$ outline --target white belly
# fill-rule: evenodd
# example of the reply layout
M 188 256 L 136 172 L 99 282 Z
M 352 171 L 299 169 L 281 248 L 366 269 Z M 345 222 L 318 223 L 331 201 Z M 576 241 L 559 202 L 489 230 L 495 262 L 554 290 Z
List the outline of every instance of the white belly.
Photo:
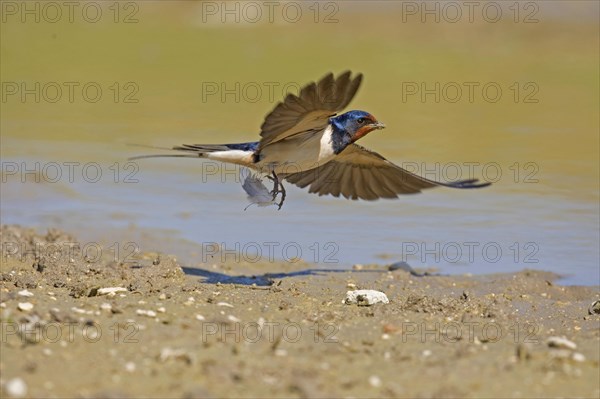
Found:
M 261 150 L 261 160 L 255 165 L 262 171 L 273 171 L 278 174 L 283 173 L 295 173 L 316 168 L 332 160 L 336 155 L 333 151 L 331 143 L 331 127 L 329 126 L 321 133 L 311 135 L 307 137 L 301 135 L 277 142 L 269 145 Z

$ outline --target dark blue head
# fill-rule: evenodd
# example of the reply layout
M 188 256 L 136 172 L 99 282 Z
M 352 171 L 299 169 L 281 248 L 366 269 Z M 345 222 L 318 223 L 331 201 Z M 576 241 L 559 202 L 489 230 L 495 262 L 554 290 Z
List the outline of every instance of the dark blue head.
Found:
M 341 115 L 330 118 L 330 122 L 338 131 L 342 131 L 349 136 L 351 142 L 354 142 L 363 137 L 367 134 L 374 130 L 386 128 L 384 124 L 377 121 L 375 117 L 368 112 L 357 110 L 352 110 Z

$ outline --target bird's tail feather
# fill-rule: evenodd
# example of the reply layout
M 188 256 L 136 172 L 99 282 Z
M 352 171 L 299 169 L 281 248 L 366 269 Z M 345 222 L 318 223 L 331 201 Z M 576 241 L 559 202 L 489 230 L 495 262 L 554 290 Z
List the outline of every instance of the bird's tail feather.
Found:
M 176 146 L 172 148 L 173 150 L 193 152 L 196 153 L 206 153 L 218 151 L 226 151 L 232 149 L 226 144 L 199 144 L 189 145 L 185 144 L 180 146 Z
M 180 158 L 198 158 L 198 155 L 192 154 L 155 154 L 151 155 L 143 155 L 131 157 L 128 158 L 129 161 L 151 158 L 174 158 L 172 157 Z
M 150 158 L 167 158 L 171 157 L 184 158 L 196 158 L 203 157 L 204 154 L 221 151 L 239 150 L 254 151 L 259 143 L 255 142 L 249 142 L 251 143 L 227 144 L 195 144 L 191 145 L 185 144 L 179 146 L 175 146 L 171 148 L 159 147 L 136 144 L 129 144 L 129 145 L 141 147 L 165 150 L 171 150 L 187 152 L 187 154 L 167 154 L 145 155 L 135 156 L 128 159 L 130 160 L 134 160 Z
M 199 155 L 187 154 L 152 154 L 150 155 L 141 155 L 127 158 L 130 161 L 149 158 L 168 158 L 172 157 L 183 158 L 197 158 Z M 147 148 L 165 150 L 172 150 L 175 148 L 162 147 L 147 145 L 143 144 L 129 143 L 126 145 L 131 146 Z

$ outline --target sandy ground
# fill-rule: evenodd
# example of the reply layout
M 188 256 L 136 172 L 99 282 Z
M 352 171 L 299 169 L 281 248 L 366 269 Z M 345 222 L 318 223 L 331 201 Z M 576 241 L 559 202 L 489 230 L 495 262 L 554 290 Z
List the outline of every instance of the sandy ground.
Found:
M 2 345 L 0 368 L 2 395 L 10 397 L 371 397 L 600 397 L 600 309 L 590 305 L 600 299 L 599 287 L 566 287 L 555 284 L 556 275 L 537 271 L 481 276 L 420 276 L 379 264 L 346 271 L 326 270 L 297 262 L 181 266 L 174 258 L 154 252 L 142 252 L 125 262 L 117 261 L 107 248 L 86 257 L 69 245 L 77 239 L 54 229 L 45 233 L 14 226 L 1 227 L 2 259 L 0 274 Z M 366 306 L 343 303 L 347 290 L 372 289 L 384 292 L 391 303 Z

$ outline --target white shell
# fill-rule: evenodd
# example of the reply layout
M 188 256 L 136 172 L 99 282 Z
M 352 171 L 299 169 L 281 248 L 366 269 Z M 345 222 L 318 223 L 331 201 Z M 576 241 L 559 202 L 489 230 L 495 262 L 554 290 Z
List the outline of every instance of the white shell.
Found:
M 379 291 L 373 290 L 356 290 L 352 291 L 347 291 L 345 301 L 344 299 L 343 303 L 348 304 L 356 304 L 360 306 L 369 306 L 378 303 L 382 303 L 386 304 L 390 302 L 385 293 Z
M 122 287 L 105 287 L 107 288 L 102 288 L 98 289 L 97 294 L 97 295 L 101 296 L 104 295 L 113 295 L 119 292 L 125 292 L 129 291 L 126 288 Z
M 550 347 L 564 349 L 575 350 L 578 346 L 573 342 L 563 337 L 554 336 L 549 338 L 548 337 L 547 344 Z
M 22 311 L 28 311 L 32 310 L 34 306 L 32 303 L 26 302 L 21 302 L 23 303 L 18 303 L 18 309 Z
M 151 310 L 137 309 L 136 312 L 137 315 L 151 317 L 156 317 L 157 315 L 157 313 L 155 311 Z

